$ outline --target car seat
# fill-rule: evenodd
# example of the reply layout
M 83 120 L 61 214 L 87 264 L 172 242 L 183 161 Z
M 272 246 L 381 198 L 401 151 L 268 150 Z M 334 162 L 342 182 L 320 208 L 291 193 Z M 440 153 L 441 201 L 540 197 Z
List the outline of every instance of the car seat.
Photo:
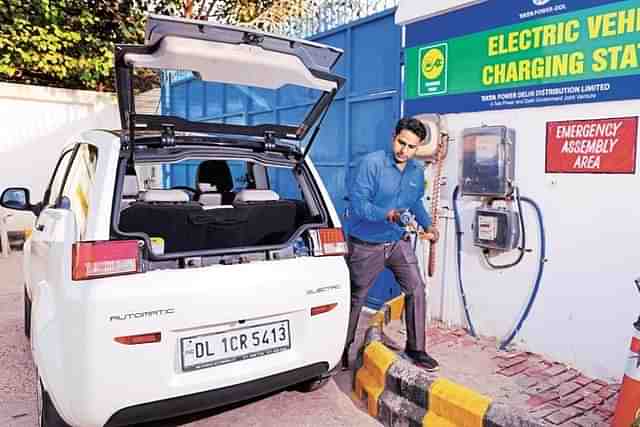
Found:
M 205 206 L 226 205 L 231 205 L 236 195 L 232 190 L 234 185 L 232 175 L 229 167 L 226 161 L 222 160 L 206 160 L 199 165 L 197 173 L 197 187 L 198 193 L 195 199 Z

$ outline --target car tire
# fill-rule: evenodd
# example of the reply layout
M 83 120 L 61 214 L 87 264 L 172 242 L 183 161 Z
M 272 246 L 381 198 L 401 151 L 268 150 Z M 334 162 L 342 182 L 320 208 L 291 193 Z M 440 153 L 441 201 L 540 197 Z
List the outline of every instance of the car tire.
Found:
M 39 388 L 39 392 L 37 400 L 38 408 L 38 427 L 70 427 L 61 417 L 50 399 L 49 395 L 43 387 L 41 382 L 38 376 Z
M 308 393 L 313 392 L 325 386 L 329 381 L 331 377 L 321 377 L 319 378 L 315 378 L 304 382 L 298 385 L 298 390 L 304 393 Z
M 31 314 L 31 309 L 32 305 L 25 286 L 24 291 L 24 333 L 27 338 L 30 338 Z

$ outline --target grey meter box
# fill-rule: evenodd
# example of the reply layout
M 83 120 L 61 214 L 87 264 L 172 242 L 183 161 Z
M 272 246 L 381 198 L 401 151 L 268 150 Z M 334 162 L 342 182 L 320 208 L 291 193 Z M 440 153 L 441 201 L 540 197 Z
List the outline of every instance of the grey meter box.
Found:
M 477 209 L 475 213 L 474 242 L 475 246 L 490 249 L 505 251 L 511 250 L 517 247 L 520 238 L 519 215 L 510 209 L 482 207 Z
M 515 178 L 515 160 L 514 156 L 515 150 L 515 130 L 502 126 L 484 126 L 480 127 L 465 129 L 462 134 L 463 139 L 459 180 L 459 184 L 462 196 L 481 196 L 506 197 L 512 190 L 512 183 Z

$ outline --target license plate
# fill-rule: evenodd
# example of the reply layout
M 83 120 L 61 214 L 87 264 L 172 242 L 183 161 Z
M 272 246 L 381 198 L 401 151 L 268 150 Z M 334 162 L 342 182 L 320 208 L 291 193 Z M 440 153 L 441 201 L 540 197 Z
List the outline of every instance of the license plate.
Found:
M 183 338 L 181 339 L 182 365 L 183 371 L 191 371 L 258 357 L 291 349 L 289 323 L 288 319 L 275 322 L 229 331 Z

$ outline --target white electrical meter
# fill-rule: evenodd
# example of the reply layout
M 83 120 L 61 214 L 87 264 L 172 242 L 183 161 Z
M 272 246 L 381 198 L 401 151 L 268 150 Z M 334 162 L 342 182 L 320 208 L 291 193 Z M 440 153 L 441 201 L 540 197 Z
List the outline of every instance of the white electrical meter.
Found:
M 515 172 L 514 148 L 515 144 L 515 130 L 502 126 L 485 126 L 476 128 L 464 129 L 462 136 L 463 142 L 462 147 L 459 183 L 462 195 L 504 197 L 511 193 Z
M 513 250 L 517 247 L 520 237 L 519 217 L 517 213 L 511 210 L 500 208 L 481 207 L 476 210 L 475 214 L 474 241 L 474 245 L 479 247 L 503 251 Z

